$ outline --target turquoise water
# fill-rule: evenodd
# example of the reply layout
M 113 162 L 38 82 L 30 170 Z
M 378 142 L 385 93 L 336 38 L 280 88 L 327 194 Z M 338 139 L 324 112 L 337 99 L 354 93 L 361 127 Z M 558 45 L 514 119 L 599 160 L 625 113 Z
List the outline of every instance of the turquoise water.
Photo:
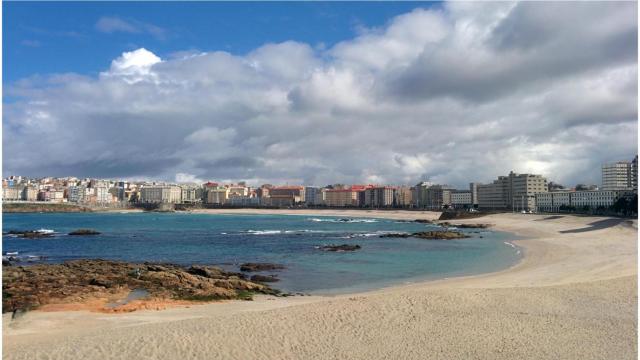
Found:
M 51 213 L 3 214 L 3 231 L 49 229 L 55 232 L 54 238 L 26 239 L 3 235 L 3 252 L 17 252 L 22 259 L 44 257 L 37 261 L 54 262 L 84 258 L 97 258 L 141 262 L 145 261 L 177 263 L 182 265 L 201 264 L 217 265 L 236 272 L 242 262 L 267 262 L 283 264 L 288 268 L 281 271 L 269 271 L 264 274 L 277 274 L 281 280 L 272 286 L 284 291 L 323 294 L 357 291 L 416 281 L 495 271 L 505 268 L 517 262 L 521 255 L 519 250 L 508 242 L 516 238 L 511 234 L 480 229 L 463 229 L 473 237 L 459 240 L 429 240 L 410 238 L 378 238 L 384 232 L 410 232 L 441 229 L 433 225 L 382 219 L 343 219 L 338 217 L 265 215 L 222 215 L 179 213 Z M 328 244 L 358 244 L 363 248 L 354 252 L 325 252 L 316 247 Z M 80 228 L 100 230 L 101 236 L 69 236 L 65 233 Z

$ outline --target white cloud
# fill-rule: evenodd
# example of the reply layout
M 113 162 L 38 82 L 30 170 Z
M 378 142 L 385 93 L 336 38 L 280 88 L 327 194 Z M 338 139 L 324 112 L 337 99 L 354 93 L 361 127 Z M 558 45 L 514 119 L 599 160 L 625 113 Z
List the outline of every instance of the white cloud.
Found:
M 166 31 L 161 27 L 151 24 L 135 20 L 126 20 L 116 16 L 103 16 L 96 22 L 95 27 L 100 32 L 109 34 L 121 32 L 132 34 L 137 34 L 144 33 L 149 34 L 159 39 L 164 39 L 166 35 Z
M 390 20 L 383 28 L 363 29 L 358 36 L 328 48 L 290 41 L 261 46 L 243 56 L 218 51 L 205 53 L 189 51 L 163 59 L 144 48 L 124 53 L 96 78 L 67 74 L 25 79 L 7 86 L 7 93 L 24 99 L 5 105 L 4 171 L 29 175 L 61 175 L 213 180 L 238 180 L 316 184 L 376 182 L 413 183 L 423 179 L 462 186 L 471 181 L 487 181 L 510 170 L 541 173 L 561 183 L 598 183 L 601 162 L 630 158 L 637 150 L 637 3 L 456 3 L 434 10 L 418 9 Z M 125 25 L 113 23 L 112 31 L 127 31 Z

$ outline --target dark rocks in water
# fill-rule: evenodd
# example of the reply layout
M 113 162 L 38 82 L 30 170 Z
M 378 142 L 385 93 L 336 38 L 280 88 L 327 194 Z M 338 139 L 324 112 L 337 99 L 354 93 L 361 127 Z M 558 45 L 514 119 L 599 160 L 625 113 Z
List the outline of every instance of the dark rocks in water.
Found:
M 278 282 L 279 280 L 276 276 L 270 275 L 253 275 L 252 277 L 251 275 L 250 281 L 255 282 L 263 283 L 268 282 Z
M 353 220 L 354 219 L 346 218 L 341 218 L 336 221 L 341 222 L 352 222 Z
M 447 222 L 442 222 L 438 224 L 438 225 L 446 227 L 469 228 L 475 228 L 484 229 L 488 228 L 492 226 L 491 224 L 482 223 L 474 224 L 454 224 Z
M 434 222 L 433 220 L 425 219 L 415 219 L 414 222 L 418 223 L 422 223 L 433 224 Z
M 448 240 L 455 239 L 468 238 L 469 236 L 461 232 L 455 231 L 426 231 L 422 232 L 418 232 L 410 234 L 406 233 L 393 233 L 380 235 L 379 237 L 384 238 L 405 238 L 412 237 L 424 239 L 435 240 Z
M 51 237 L 54 235 L 52 233 L 48 232 L 33 230 L 20 231 L 16 230 L 11 230 L 6 233 L 10 235 L 15 235 L 21 238 L 27 238 L 31 239 L 38 238 L 46 238 Z
M 349 251 L 353 251 L 361 249 L 361 245 L 340 244 L 342 245 L 325 245 L 318 247 L 322 250 L 336 252 Z
M 69 233 L 68 235 L 76 236 L 77 235 L 98 235 L 102 233 L 92 229 L 79 229 Z
M 256 272 L 263 271 L 280 270 L 285 269 L 284 265 L 269 263 L 243 263 L 245 264 L 241 264 L 240 270 L 244 272 Z
M 171 299 L 208 301 L 226 299 L 238 299 L 251 293 L 278 294 L 277 290 L 272 289 L 265 285 L 240 278 L 237 273 L 227 272 L 214 267 L 206 266 L 186 269 L 180 266 L 171 264 L 141 264 L 102 260 L 76 260 L 58 264 L 39 264 L 27 266 L 3 266 L 2 280 L 3 286 L 3 312 L 36 308 L 41 305 L 60 302 L 69 303 L 80 303 L 96 298 L 106 298 L 128 290 L 143 289 L 147 291 L 150 299 Z
M 379 238 L 406 238 L 414 236 L 412 235 L 414 234 L 406 233 L 389 233 L 385 234 L 379 235 Z
M 418 238 L 425 239 L 433 239 L 446 240 L 455 239 L 468 238 L 469 236 L 461 232 L 455 231 L 426 231 L 424 232 L 418 232 L 413 234 L 413 236 Z

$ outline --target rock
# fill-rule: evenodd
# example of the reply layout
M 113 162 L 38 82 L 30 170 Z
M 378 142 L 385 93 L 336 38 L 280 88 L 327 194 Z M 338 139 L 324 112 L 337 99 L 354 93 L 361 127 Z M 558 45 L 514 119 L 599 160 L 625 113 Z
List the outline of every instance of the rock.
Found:
M 385 234 L 379 235 L 379 238 L 405 238 L 412 237 L 413 235 L 409 233 L 387 233 L 389 234 Z
M 45 238 L 52 237 L 53 233 L 34 230 L 19 231 L 15 230 L 11 230 L 6 233 L 12 235 L 17 235 L 18 237 L 25 238 L 33 239 L 36 238 Z
M 79 229 L 77 230 L 73 231 L 68 234 L 69 235 L 75 236 L 80 235 L 98 235 L 102 233 L 92 229 Z
M 478 228 L 483 229 L 488 228 L 492 226 L 491 224 L 484 224 L 480 223 L 476 224 L 454 224 L 447 222 L 442 222 L 437 224 L 444 227 L 470 228 Z
M 281 270 L 287 268 L 283 265 L 270 263 L 243 263 L 245 264 L 241 264 L 240 270 L 244 272 L 255 272 L 264 271 L 277 270 Z
M 258 275 L 254 275 L 249 279 L 253 282 L 262 282 L 260 283 L 268 282 L 276 282 L 280 280 L 277 277 L 273 276 Z
M 25 266 L 3 266 L 2 280 L 3 290 L 3 312 L 34 308 L 42 304 L 66 302 L 80 302 L 98 298 L 112 297 L 126 290 L 142 289 L 148 292 L 150 299 L 176 299 L 198 301 L 209 301 L 221 299 L 235 299 L 245 296 L 247 292 L 254 293 L 276 294 L 277 291 L 257 282 L 253 282 L 240 278 L 237 273 L 226 272 L 215 267 L 205 266 L 195 266 L 188 269 L 172 264 L 141 264 L 102 260 L 76 260 L 58 264 L 41 264 Z
M 415 219 L 414 222 L 419 223 L 424 223 L 431 224 L 435 222 L 433 220 L 423 219 Z
M 384 238 L 407 238 L 412 237 L 424 239 L 435 240 L 448 240 L 455 239 L 468 238 L 469 236 L 461 232 L 455 231 L 430 231 L 411 233 L 413 234 L 405 233 L 393 233 L 380 235 L 379 237 Z
M 461 232 L 455 231 L 427 231 L 423 232 L 419 232 L 412 234 L 412 236 L 423 239 L 442 240 L 459 239 L 464 238 L 468 238 L 469 236 Z
M 343 245 L 328 245 L 320 246 L 321 251 L 322 250 L 336 252 L 349 251 L 353 251 L 361 249 L 361 246 L 359 245 L 341 244 Z

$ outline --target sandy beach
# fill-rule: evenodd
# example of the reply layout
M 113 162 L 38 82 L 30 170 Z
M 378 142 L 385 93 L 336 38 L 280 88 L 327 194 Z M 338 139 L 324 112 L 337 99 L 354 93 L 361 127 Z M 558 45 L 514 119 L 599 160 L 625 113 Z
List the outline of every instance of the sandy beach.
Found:
M 161 311 L 146 310 L 123 314 L 104 314 L 82 311 L 33 311 L 12 319 L 11 314 L 3 314 L 3 359 L 400 359 L 637 359 L 637 221 L 612 218 L 513 214 L 497 214 L 475 219 L 450 221 L 456 223 L 491 223 L 496 230 L 511 232 L 526 239 L 513 241 L 524 250 L 524 259 L 512 268 L 495 273 L 396 286 L 369 292 L 331 297 L 307 296 L 280 298 L 261 296 L 250 302 L 236 301 L 172 308 Z M 202 213 L 266 213 L 407 219 L 436 219 L 438 212 L 330 210 L 224 210 L 197 210 Z

